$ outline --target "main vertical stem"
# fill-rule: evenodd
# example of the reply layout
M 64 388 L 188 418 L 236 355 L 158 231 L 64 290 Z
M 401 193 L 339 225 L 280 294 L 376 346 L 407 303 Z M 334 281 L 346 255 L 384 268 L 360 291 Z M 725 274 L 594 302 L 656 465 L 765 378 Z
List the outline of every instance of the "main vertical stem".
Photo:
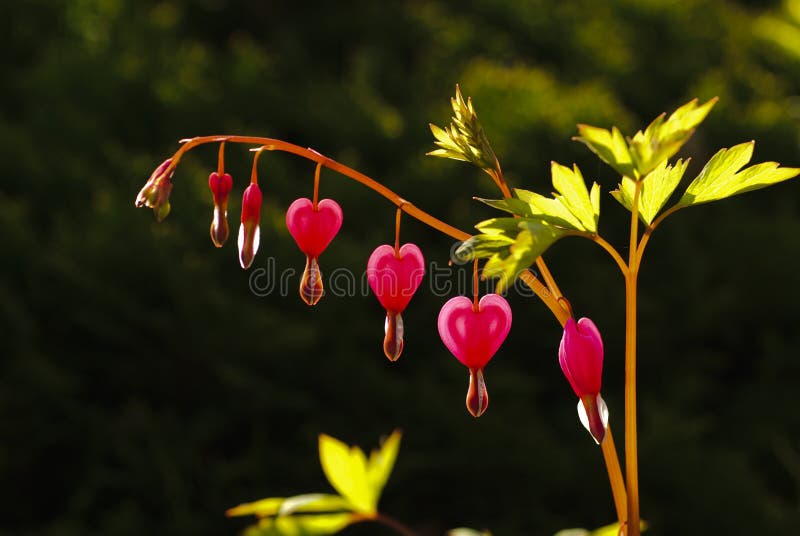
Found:
M 641 180 L 636 182 L 631 211 L 631 216 L 628 270 L 625 274 L 626 304 L 625 382 L 625 450 L 627 499 L 628 505 L 627 536 L 640 536 L 640 528 L 638 466 L 637 403 L 636 359 L 637 323 L 637 288 L 639 261 L 637 253 L 639 237 L 638 229 L 639 211 L 639 202 L 642 186 Z
M 626 484 L 628 508 L 627 536 L 640 536 L 640 526 L 638 468 L 637 414 L 636 372 L 637 272 L 631 271 L 626 277 L 625 281 L 626 291 L 626 334 L 625 357 L 625 444 Z

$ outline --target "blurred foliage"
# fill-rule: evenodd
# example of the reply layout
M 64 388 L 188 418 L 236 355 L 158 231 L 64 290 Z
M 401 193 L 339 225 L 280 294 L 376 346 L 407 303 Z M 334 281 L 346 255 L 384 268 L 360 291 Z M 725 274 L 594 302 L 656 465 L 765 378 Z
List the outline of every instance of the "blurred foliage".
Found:
M 310 311 L 295 295 L 303 260 L 281 222 L 289 202 L 310 192 L 314 166 L 287 155 L 268 155 L 259 163 L 265 197 L 262 244 L 254 268 L 295 269 L 287 295 L 252 293 L 232 245 L 217 251 L 207 238 L 212 204 L 205 177 L 215 166 L 214 149 L 193 151 L 175 172 L 170 219 L 159 225 L 132 203 L 148 174 L 187 136 L 236 132 L 278 137 L 316 149 L 379 179 L 423 208 L 465 230 L 494 212 L 470 199 L 498 195 L 483 172 L 423 155 L 432 148 L 428 123 L 445 124 L 455 83 L 471 96 L 512 188 L 543 189 L 550 160 L 578 164 L 585 178 L 610 191 L 619 178 L 571 138 L 578 122 L 634 133 L 633 128 L 691 99 L 720 97 L 714 111 L 685 147 L 691 178 L 718 148 L 757 139 L 755 160 L 798 165 L 800 64 L 791 32 L 770 31 L 766 20 L 798 28 L 795 3 L 709 0 L 583 1 L 476 0 L 457 5 L 444 1 L 291 3 L 211 0 L 31 0 L 3 3 L 0 148 L 6 168 L 0 186 L 3 251 L 0 257 L 0 476 L 0 533 L 38 536 L 174 534 L 230 534 L 242 528 L 222 515 L 229 504 L 325 485 L 314 459 L 313 439 L 321 432 L 366 445 L 391 425 L 405 429 L 404 452 L 382 497 L 382 508 L 427 536 L 455 526 L 490 527 L 494 535 L 551 534 L 567 526 L 603 526 L 614 512 L 599 452 L 575 420 L 573 396 L 556 363 L 560 329 L 541 304 L 511 291 L 516 326 L 491 366 L 492 409 L 476 422 L 462 408 L 467 377 L 437 339 L 434 317 L 447 296 L 422 291 L 404 314 L 407 348 L 394 366 L 381 355 L 384 313 L 372 296 L 326 297 Z M 795 409 L 797 379 L 800 225 L 796 185 L 789 184 L 677 215 L 653 236 L 641 277 L 640 404 L 642 511 L 652 534 L 793 534 L 800 528 L 800 414 Z M 601 250 L 578 240 L 563 240 L 547 252 L 548 261 L 576 311 L 593 317 L 607 341 L 604 395 L 621 438 L 623 318 L 621 280 Z M 393 240 L 394 210 L 366 189 L 325 172 L 320 195 L 336 198 L 345 212 L 344 228 L 325 254 L 325 265 L 361 272 L 373 246 Z M 416 242 L 444 270 L 453 242 L 405 219 L 402 239 Z M 231 215 L 248 176 L 250 155 L 230 149 L 226 160 L 234 179 Z M 602 233 L 613 238 L 625 223 L 625 212 L 604 195 Z M 382 534 L 373 527 L 353 526 L 342 534 Z M 447 280 L 464 284 L 468 276 L 457 268 Z

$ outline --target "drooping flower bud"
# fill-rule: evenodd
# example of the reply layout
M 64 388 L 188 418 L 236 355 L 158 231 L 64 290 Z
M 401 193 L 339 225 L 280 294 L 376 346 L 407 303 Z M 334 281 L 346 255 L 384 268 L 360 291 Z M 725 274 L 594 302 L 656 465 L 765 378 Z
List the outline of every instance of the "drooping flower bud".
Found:
M 157 221 L 160 222 L 167 216 L 170 211 L 169 197 L 172 189 L 172 183 L 171 179 L 174 172 L 174 168 L 169 174 L 164 174 L 165 170 L 169 167 L 173 160 L 170 157 L 156 168 L 138 194 L 135 204 L 138 207 L 146 206 L 153 209 Z
M 258 250 L 260 241 L 260 212 L 262 201 L 262 194 L 260 189 L 256 183 L 251 183 L 244 192 L 242 202 L 241 219 L 238 240 L 240 265 L 245 269 L 250 267 Z
M 608 422 L 608 408 L 600 395 L 604 349 L 601 336 L 595 324 L 589 318 L 582 318 L 576 322 L 573 317 L 566 322 L 559 350 L 559 363 L 563 372 L 579 399 L 578 410 L 580 419 L 597 443 L 602 442 Z
M 221 247 L 226 241 L 229 235 L 229 228 L 227 218 L 227 211 L 228 197 L 232 187 L 232 177 L 227 173 L 220 175 L 216 172 L 212 172 L 209 176 L 209 186 L 213 194 L 214 204 L 214 213 L 210 228 L 210 234 L 212 241 L 216 247 Z

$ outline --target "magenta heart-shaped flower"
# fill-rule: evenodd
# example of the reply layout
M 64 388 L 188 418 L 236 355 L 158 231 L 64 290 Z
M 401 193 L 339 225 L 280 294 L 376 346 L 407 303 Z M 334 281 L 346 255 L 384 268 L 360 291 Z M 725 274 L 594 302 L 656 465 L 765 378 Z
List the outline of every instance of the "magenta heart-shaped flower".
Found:
M 396 254 L 393 246 L 387 245 L 381 245 L 375 249 L 368 260 L 367 271 L 367 276 L 370 286 L 383 307 L 388 311 L 401 313 L 406 307 L 421 283 L 425 273 L 425 262 L 421 251 L 415 244 L 407 243 L 402 246 Z
M 455 297 L 446 302 L 439 313 L 438 328 L 440 336 L 445 345 L 460 362 L 471 369 L 483 369 L 491 359 L 505 340 L 511 327 L 512 313 L 508 302 L 499 294 L 487 294 L 480 299 L 477 312 L 473 309 L 473 301 L 465 296 Z
M 342 209 L 336 202 L 330 199 L 324 199 L 319 202 L 315 211 L 312 201 L 307 198 L 299 198 L 292 203 L 286 212 L 286 222 L 288 229 L 301 251 L 311 258 L 318 258 L 341 228 L 343 217 Z

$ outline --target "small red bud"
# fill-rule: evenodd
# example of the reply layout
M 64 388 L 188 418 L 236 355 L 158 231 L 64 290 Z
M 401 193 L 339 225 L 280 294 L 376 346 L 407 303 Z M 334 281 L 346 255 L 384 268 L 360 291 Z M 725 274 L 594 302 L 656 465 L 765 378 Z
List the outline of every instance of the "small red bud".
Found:
M 229 174 L 225 173 L 221 176 L 216 172 L 212 172 L 209 176 L 209 187 L 213 193 L 214 205 L 214 213 L 210 228 L 210 236 L 213 242 L 216 247 L 222 247 L 227 240 L 229 235 L 229 228 L 227 218 L 227 211 L 228 197 L 232 187 L 232 178 Z
M 260 242 L 260 212 L 262 201 L 262 194 L 259 187 L 256 183 L 251 183 L 244 192 L 242 201 L 241 222 L 238 241 L 240 264 L 245 270 L 250 267 L 258 250 Z

